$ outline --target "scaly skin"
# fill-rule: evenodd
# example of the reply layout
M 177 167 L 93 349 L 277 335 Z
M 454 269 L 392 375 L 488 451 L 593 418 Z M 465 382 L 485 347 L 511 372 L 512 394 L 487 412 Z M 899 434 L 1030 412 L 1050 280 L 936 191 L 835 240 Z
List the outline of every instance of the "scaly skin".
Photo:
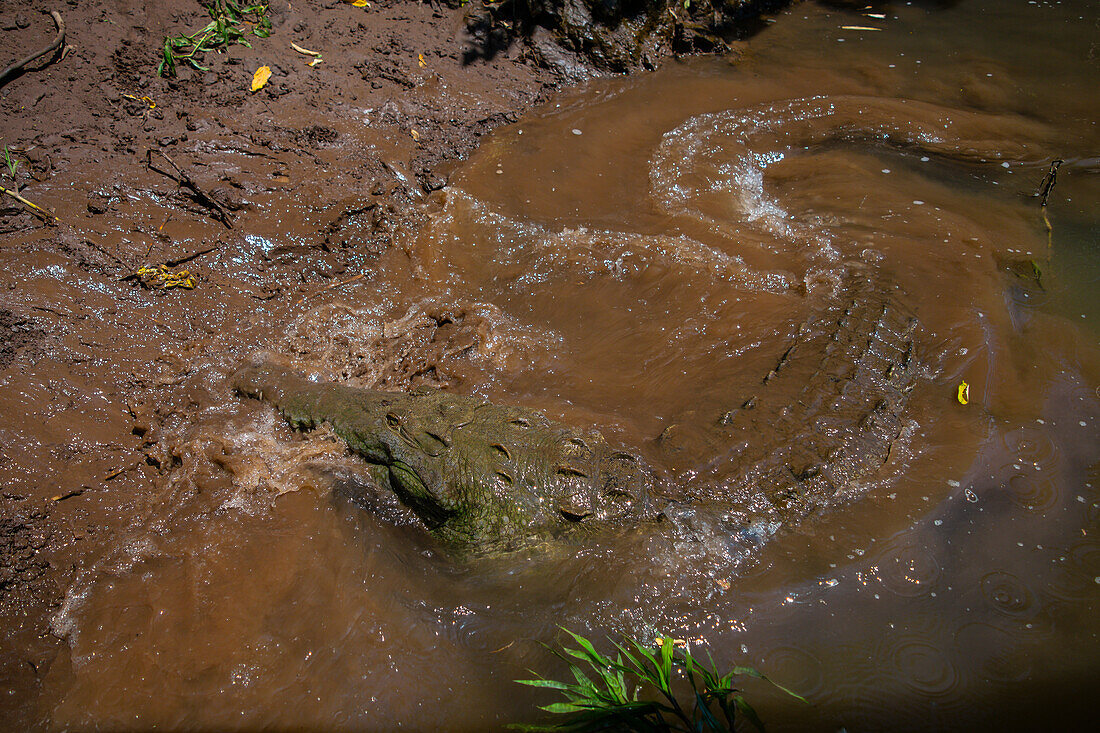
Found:
M 611 448 L 600 434 L 557 424 L 535 411 L 427 389 L 410 394 L 385 392 L 310 381 L 272 363 L 246 365 L 231 381 L 238 392 L 272 402 L 297 429 L 310 429 L 325 422 L 376 470 L 376 478 L 419 516 L 432 533 L 464 552 L 483 553 L 505 551 L 552 537 L 579 525 L 635 524 L 646 518 L 711 515 L 746 526 L 764 520 L 772 526 L 791 525 L 817 509 L 830 505 L 846 488 L 881 469 L 900 434 L 909 392 L 916 381 L 912 335 L 915 323 L 869 272 L 851 275 L 839 298 L 830 298 L 802 328 L 754 390 L 739 397 L 713 420 L 690 419 L 694 445 L 681 445 L 668 431 L 657 439 L 659 450 L 712 457 L 695 468 L 675 507 L 655 492 L 655 478 L 640 458 Z
M 359 389 L 337 384 L 312 382 L 276 365 L 262 363 L 246 366 L 231 379 L 236 391 L 271 402 L 296 429 L 309 429 L 326 422 L 356 453 L 379 469 L 375 475 L 442 540 L 482 552 L 510 549 L 581 523 L 608 523 L 650 515 L 651 474 L 636 456 L 613 450 L 598 432 L 583 432 L 555 423 L 536 411 L 488 403 L 479 399 L 424 389 L 411 394 Z

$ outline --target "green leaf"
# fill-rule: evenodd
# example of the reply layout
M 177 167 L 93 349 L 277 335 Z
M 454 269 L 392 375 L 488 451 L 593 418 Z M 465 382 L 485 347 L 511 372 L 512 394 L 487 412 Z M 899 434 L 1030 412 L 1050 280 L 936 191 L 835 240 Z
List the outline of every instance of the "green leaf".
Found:
M 609 661 L 604 659 L 595 649 L 591 643 L 585 638 L 573 632 L 566 629 L 563 629 L 574 638 L 574 639 L 592 659 L 600 662 Z
M 662 687 L 663 691 L 670 691 L 672 664 L 672 660 L 674 652 L 674 646 L 673 641 L 669 634 L 662 637 L 661 654 L 661 664 L 660 668 Z
M 709 709 L 707 703 L 697 691 L 695 693 L 695 712 L 699 717 L 701 725 L 704 722 L 710 730 L 720 732 L 724 730 L 723 726 L 713 715 Z M 699 730 L 703 730 L 700 725 Z
M 585 710 L 590 708 L 583 705 L 567 702 L 559 702 L 544 706 L 540 706 L 540 709 L 553 714 L 560 714 L 577 712 Z
M 809 703 L 805 698 L 773 680 L 751 667 L 734 667 L 730 674 L 743 675 L 763 680 L 792 697 L 793 697 L 804 703 Z
M 765 727 L 755 711 L 742 696 L 739 695 L 734 698 L 734 703 L 738 711 L 761 733 L 765 733 Z
M 561 690 L 569 689 L 571 686 L 567 684 L 556 680 L 542 679 L 524 679 L 522 680 L 513 680 L 517 683 L 533 687 L 545 688 Z

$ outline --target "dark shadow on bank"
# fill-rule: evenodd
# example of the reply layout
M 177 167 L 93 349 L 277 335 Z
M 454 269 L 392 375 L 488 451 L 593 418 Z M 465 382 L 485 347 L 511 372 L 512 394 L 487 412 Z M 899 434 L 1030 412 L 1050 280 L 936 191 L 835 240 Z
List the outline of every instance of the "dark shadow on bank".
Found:
M 539 65 L 556 70 L 566 78 L 587 76 L 589 67 L 616 73 L 656 68 L 665 57 L 728 52 L 731 42 L 747 40 L 768 26 L 770 17 L 788 7 L 792 0 L 504 0 L 487 3 L 470 0 L 466 18 L 467 44 L 462 57 L 466 65 L 496 57 L 518 43 L 524 43 L 526 56 Z M 857 14 L 872 12 L 889 13 L 896 2 L 857 0 L 816 0 L 820 5 Z M 934 11 L 956 6 L 960 0 L 912 0 L 908 3 Z M 460 5 L 462 0 L 445 0 Z

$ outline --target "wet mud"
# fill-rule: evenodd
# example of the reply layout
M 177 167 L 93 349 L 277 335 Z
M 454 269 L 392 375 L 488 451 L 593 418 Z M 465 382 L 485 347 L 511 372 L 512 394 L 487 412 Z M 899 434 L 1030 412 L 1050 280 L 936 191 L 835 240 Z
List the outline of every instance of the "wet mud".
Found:
M 0 90 L 5 144 L 16 147 L 20 191 L 62 219 L 52 227 L 5 200 L 0 349 L 2 513 L 3 719 L 30 728 L 266 727 L 495 729 L 530 717 L 544 698 L 511 682 L 531 669 L 556 670 L 547 649 L 563 626 L 593 635 L 670 633 L 708 649 L 720 665 L 750 663 L 811 700 L 803 707 L 755 685 L 746 692 L 772 730 L 963 729 L 1011 723 L 1085 730 L 1100 650 L 1096 640 L 1099 399 L 1096 106 L 1088 3 L 1018 7 L 976 2 L 868 8 L 797 3 L 731 56 L 670 63 L 651 75 L 598 78 L 571 88 L 517 44 L 463 66 L 464 14 L 424 5 L 273 4 L 276 34 L 171 82 L 152 75 L 149 38 L 199 19 L 189 4 L 87 5 L 69 26 L 74 57 L 25 74 Z M 329 429 L 296 433 L 269 406 L 234 395 L 228 378 L 257 351 L 314 379 L 403 393 L 426 387 L 538 412 L 637 454 L 686 500 L 657 523 L 575 536 L 499 556 L 455 558 Z M 217 205 L 146 166 L 146 149 L 163 150 Z M 143 263 L 190 271 L 198 287 L 165 289 L 135 274 Z M 1033 195 L 1053 159 L 1064 160 L 1045 210 Z M 309 68 L 288 42 L 323 51 L 325 63 Z M 263 91 L 246 91 L 261 61 L 275 72 Z

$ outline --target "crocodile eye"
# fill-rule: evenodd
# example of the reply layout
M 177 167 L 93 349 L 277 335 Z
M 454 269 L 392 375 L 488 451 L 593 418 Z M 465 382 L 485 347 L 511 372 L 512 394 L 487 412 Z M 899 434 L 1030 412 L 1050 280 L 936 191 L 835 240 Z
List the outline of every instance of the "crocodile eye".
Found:
M 608 517 L 615 517 L 625 515 L 633 512 L 637 501 L 637 497 L 629 491 L 619 488 L 614 488 L 603 493 L 604 500 L 605 512 Z
M 386 418 L 387 425 L 394 430 L 400 430 L 401 422 L 399 417 L 393 413 L 387 413 Z

